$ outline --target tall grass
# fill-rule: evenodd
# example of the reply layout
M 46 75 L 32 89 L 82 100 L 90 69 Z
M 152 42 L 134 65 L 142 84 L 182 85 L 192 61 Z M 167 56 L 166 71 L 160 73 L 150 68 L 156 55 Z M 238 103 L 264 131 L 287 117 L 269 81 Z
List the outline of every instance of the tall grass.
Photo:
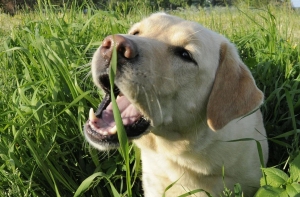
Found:
M 121 196 L 131 194 L 126 186 L 126 166 L 123 158 L 118 151 L 101 153 L 89 147 L 84 141 L 82 133 L 83 125 L 87 119 L 88 109 L 99 104 L 103 94 L 93 86 L 90 74 L 90 63 L 92 55 L 104 37 L 112 33 L 111 18 L 115 21 L 116 32 L 125 33 L 133 23 L 150 14 L 151 10 L 137 2 L 141 9 L 129 9 L 121 5 L 114 11 L 106 12 L 94 9 L 86 4 L 81 7 L 57 8 L 42 3 L 37 11 L 29 13 L 21 13 L 14 18 L 0 15 L 1 20 L 8 20 L 14 27 L 8 26 L 0 32 L 3 43 L 0 47 L 0 169 L 0 196 Z M 287 171 L 287 163 L 299 154 L 299 135 L 300 93 L 299 89 L 300 72 L 299 23 L 300 15 L 287 8 L 270 7 L 263 9 L 236 8 L 188 10 L 172 13 L 191 20 L 197 21 L 208 27 L 229 37 L 237 46 L 243 60 L 251 69 L 258 85 L 265 92 L 265 103 L 262 108 L 265 120 L 265 124 L 270 140 L 270 159 L 269 166 L 276 166 Z M 130 177 L 132 196 L 142 196 L 139 178 L 140 160 L 138 152 L 130 145 L 128 157 L 131 168 Z M 82 8 L 88 7 L 88 13 L 83 15 Z
M 93 87 L 89 75 L 89 64 L 94 47 L 99 47 L 99 41 L 110 32 L 109 18 L 99 13 L 95 15 L 84 15 L 79 7 L 68 10 L 55 10 L 50 6 L 45 5 L 38 12 L 24 16 L 24 25 L 14 29 L 10 36 L 4 43 L 4 48 L 1 53 L 1 69 L 4 73 L 0 83 L 5 85 L 1 87 L 1 139 L 0 147 L 2 164 L 0 174 L 1 196 L 69 196 L 73 194 L 84 179 L 96 171 L 104 172 L 114 183 L 119 182 L 116 186 L 120 193 L 126 191 L 122 184 L 124 179 L 122 175 L 123 161 L 119 155 L 107 156 L 100 155 L 109 159 L 101 162 L 97 152 L 88 148 L 83 142 L 82 132 L 83 124 L 86 120 L 87 108 L 98 106 L 101 96 Z M 99 196 L 110 196 L 112 191 L 105 180 L 101 177 L 96 180 L 104 188 L 98 188 L 87 193 L 87 195 Z M 120 31 L 124 31 L 125 27 L 120 23 L 118 27 Z

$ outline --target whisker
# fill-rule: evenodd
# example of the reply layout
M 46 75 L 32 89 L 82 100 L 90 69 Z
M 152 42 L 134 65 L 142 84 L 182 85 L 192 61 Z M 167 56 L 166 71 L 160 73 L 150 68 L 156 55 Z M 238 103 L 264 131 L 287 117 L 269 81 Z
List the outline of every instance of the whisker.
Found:
M 149 97 L 143 85 L 142 88 L 145 94 L 146 100 L 150 115 L 152 116 L 153 114 L 149 99 Z
M 173 78 L 167 77 L 160 75 L 159 74 L 161 73 L 157 72 L 154 72 L 155 76 L 155 77 L 159 77 L 163 79 L 169 80 L 173 80 Z
M 156 71 L 152 70 L 154 71 L 152 71 L 154 75 L 149 75 L 151 74 L 147 73 L 147 77 L 150 78 L 152 77 L 165 79 L 169 80 L 173 80 L 173 78 L 169 77 L 168 77 L 161 75 L 163 73 Z M 139 72 L 139 73 L 144 74 L 143 72 Z
M 81 84 L 86 83 L 86 82 L 90 77 L 92 74 L 92 73 L 90 70 L 83 78 Z
M 78 72 L 78 74 L 82 73 L 86 73 L 83 78 L 84 79 L 80 80 L 80 84 L 82 84 L 86 83 L 87 79 L 92 75 L 92 71 L 90 70 L 91 64 L 92 63 L 88 63 L 88 64 L 83 65 L 77 68 L 76 69 L 76 75 Z
M 194 32 L 189 35 L 188 34 L 188 39 L 194 35 L 204 30 L 202 29 L 199 30 Z
M 154 93 L 156 99 L 155 99 L 157 103 L 159 110 L 161 119 L 163 122 L 163 115 L 161 106 L 159 98 L 158 98 L 156 89 L 154 85 L 152 84 L 153 89 Z
M 136 90 L 134 99 L 135 99 L 136 101 L 139 94 L 140 88 L 137 84 L 137 89 Z

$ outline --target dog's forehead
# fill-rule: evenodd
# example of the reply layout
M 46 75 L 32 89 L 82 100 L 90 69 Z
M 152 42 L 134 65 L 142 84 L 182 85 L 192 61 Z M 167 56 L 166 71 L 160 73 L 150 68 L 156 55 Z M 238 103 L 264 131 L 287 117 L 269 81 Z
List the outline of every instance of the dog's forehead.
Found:
M 201 33 L 206 30 L 204 27 L 197 23 L 185 20 L 181 18 L 175 16 L 169 15 L 162 13 L 157 13 L 150 16 L 150 17 L 146 18 L 140 22 L 137 23 L 130 29 L 129 34 L 134 34 L 137 32 L 142 36 L 149 37 L 161 40 L 165 42 L 169 42 L 176 45 L 184 46 L 188 44 L 191 40 L 195 41 L 201 39 Z

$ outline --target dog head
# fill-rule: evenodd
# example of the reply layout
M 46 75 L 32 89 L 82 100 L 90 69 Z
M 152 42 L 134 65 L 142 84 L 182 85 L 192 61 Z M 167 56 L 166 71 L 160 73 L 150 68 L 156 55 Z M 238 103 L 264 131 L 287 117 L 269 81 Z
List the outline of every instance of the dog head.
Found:
M 263 94 L 256 86 L 252 76 L 248 69 L 240 59 L 235 47 L 224 37 L 193 22 L 184 20 L 180 18 L 161 13 L 157 13 L 133 25 L 128 34 L 113 35 L 106 37 L 94 55 L 92 62 L 92 75 L 95 84 L 107 93 L 95 115 L 91 110 L 89 119 L 85 126 L 85 136 L 90 143 L 100 149 L 114 148 L 118 146 L 115 123 L 112 112 L 112 106 L 110 102 L 110 85 L 108 75 L 114 45 L 117 52 L 117 69 L 114 83 L 115 87 L 114 91 L 121 114 L 122 120 L 129 138 L 134 139 L 151 132 L 155 135 L 163 137 L 169 140 L 176 140 L 192 129 L 199 130 L 200 127 L 208 127 L 214 131 L 221 129 L 232 120 L 243 116 L 258 108 L 263 100 Z

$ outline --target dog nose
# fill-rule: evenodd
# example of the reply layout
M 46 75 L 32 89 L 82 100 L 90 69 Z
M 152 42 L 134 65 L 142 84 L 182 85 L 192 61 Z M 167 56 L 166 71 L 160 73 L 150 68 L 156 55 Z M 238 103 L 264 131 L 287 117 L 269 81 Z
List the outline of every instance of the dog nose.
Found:
M 128 59 L 132 59 L 136 57 L 137 55 L 137 48 L 135 44 L 129 39 L 121 35 L 112 35 L 108 36 L 103 40 L 100 51 L 102 55 L 103 58 L 111 60 L 114 45 L 115 45 L 117 53 L 118 53 L 118 59 L 123 58 Z

